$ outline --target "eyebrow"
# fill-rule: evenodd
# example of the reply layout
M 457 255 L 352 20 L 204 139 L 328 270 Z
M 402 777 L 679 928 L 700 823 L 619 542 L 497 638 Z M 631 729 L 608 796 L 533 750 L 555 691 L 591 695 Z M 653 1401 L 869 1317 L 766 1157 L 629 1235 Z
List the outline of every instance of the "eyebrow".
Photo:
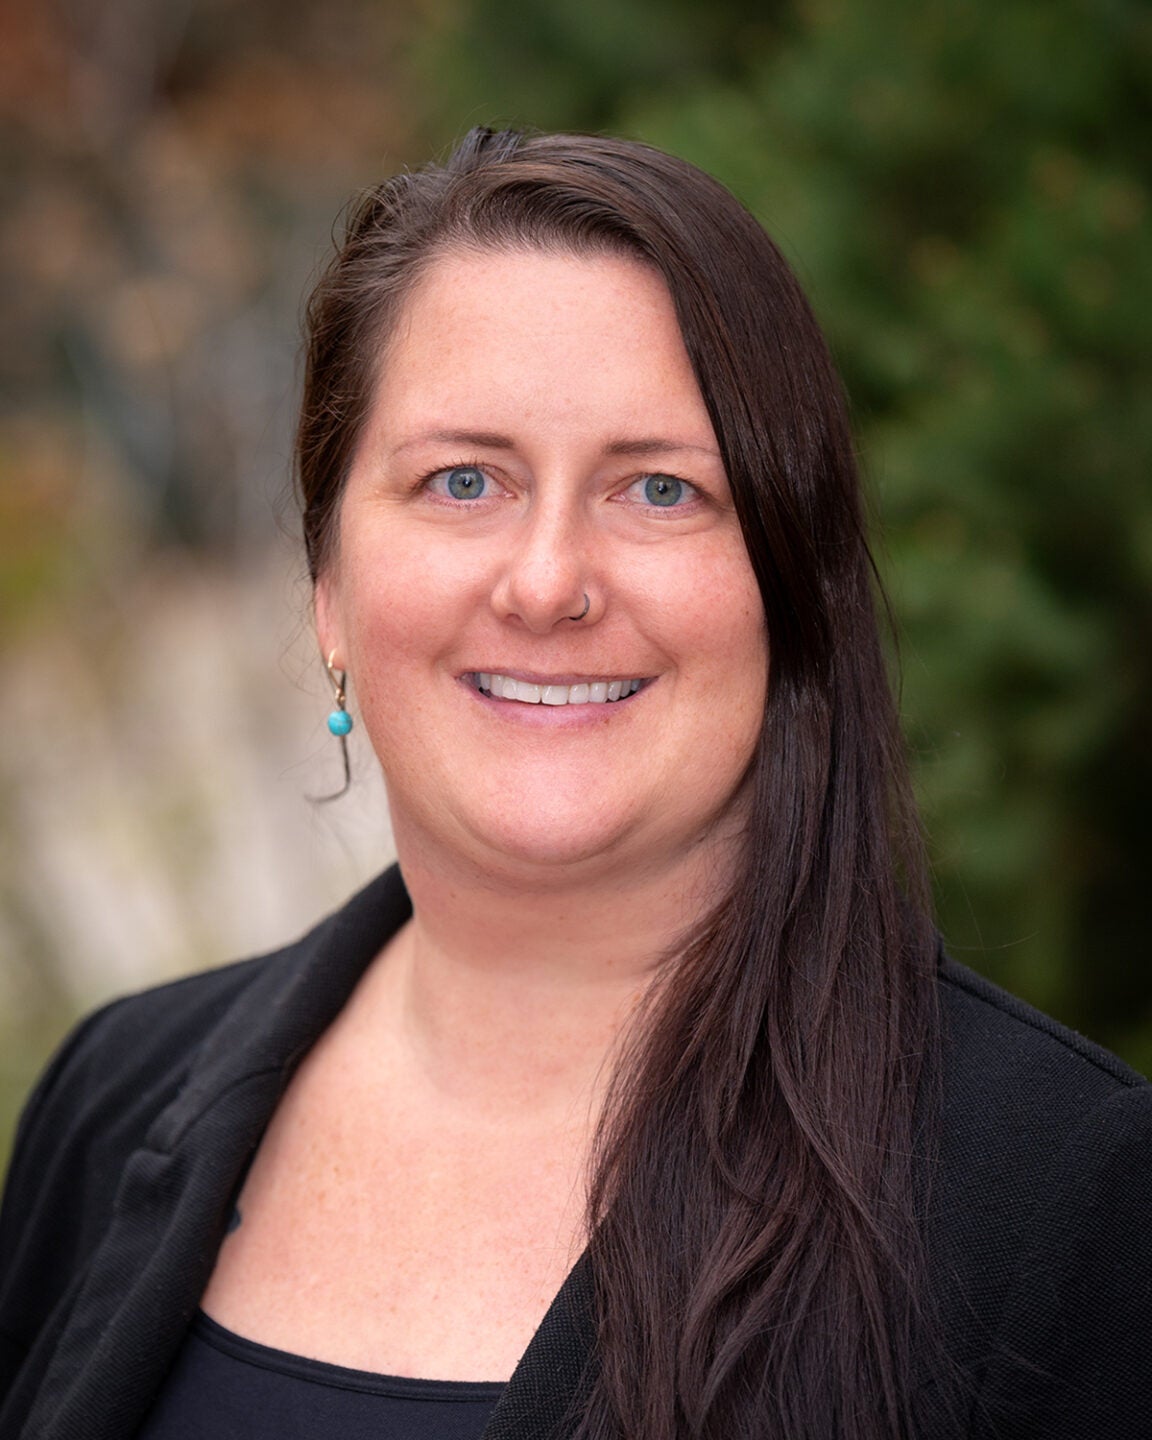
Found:
M 423 433 L 403 442 L 394 449 L 395 454 L 423 444 L 442 443 L 497 450 L 514 450 L 517 443 L 509 436 L 496 432 L 459 429 L 440 429 Z M 714 447 L 702 446 L 662 437 L 646 437 L 632 440 L 620 440 L 612 442 L 605 447 L 605 454 L 640 457 L 677 452 L 697 453 L 717 459 L 722 458 Z
M 490 449 L 514 449 L 514 443 L 510 437 L 493 432 L 466 430 L 443 429 L 424 432 L 409 439 L 396 446 L 393 453 L 399 454 L 403 451 L 423 444 L 440 443 L 455 444 Z
M 719 459 L 719 453 L 714 447 L 697 445 L 667 438 L 655 437 L 633 440 L 623 440 L 615 442 L 606 447 L 607 453 L 614 455 L 642 457 L 657 454 L 673 452 L 687 452 L 696 453 Z

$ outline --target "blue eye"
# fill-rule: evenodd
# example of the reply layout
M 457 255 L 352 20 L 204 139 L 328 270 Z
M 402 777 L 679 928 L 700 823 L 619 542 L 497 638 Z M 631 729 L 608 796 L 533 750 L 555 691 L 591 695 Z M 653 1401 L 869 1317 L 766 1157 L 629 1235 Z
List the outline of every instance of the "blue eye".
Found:
M 684 482 L 672 476 L 661 474 L 653 474 L 645 478 L 643 482 L 644 498 L 652 505 L 663 508 L 671 508 L 677 506 L 683 499 L 690 498 L 690 487 Z
M 457 466 L 443 473 L 443 483 L 447 494 L 458 500 L 468 500 L 480 498 L 484 493 L 488 479 L 481 470 L 474 466 Z

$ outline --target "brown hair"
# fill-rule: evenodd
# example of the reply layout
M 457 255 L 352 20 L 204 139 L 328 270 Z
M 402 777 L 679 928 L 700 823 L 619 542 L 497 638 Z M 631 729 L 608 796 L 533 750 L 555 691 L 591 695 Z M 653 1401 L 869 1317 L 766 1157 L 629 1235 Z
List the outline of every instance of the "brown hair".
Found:
M 934 954 L 918 839 L 874 611 L 875 580 L 864 536 L 854 455 L 841 390 L 821 334 L 798 284 L 764 230 L 719 183 L 685 162 L 635 142 L 475 130 L 444 165 L 398 176 L 370 192 L 350 218 L 345 242 L 309 304 L 310 343 L 297 453 L 307 553 L 314 578 L 331 558 L 338 507 L 395 310 L 431 260 L 448 249 L 542 247 L 576 252 L 621 251 L 641 257 L 665 278 L 719 443 L 764 605 L 773 666 L 762 731 L 749 780 L 753 800 L 742 869 L 730 896 L 667 967 L 616 1077 L 597 1143 L 590 1201 L 590 1259 L 597 1303 L 598 1353 L 580 1402 L 579 1433 L 586 1440 L 766 1436 L 878 1440 L 911 1430 L 912 1369 L 925 1335 L 916 1215 L 926 1067 L 936 1050 Z

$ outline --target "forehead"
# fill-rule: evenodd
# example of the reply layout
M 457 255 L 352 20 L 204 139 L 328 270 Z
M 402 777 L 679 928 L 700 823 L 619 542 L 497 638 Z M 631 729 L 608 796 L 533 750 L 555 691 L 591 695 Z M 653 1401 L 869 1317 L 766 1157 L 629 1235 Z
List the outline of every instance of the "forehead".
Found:
M 428 263 L 410 291 L 401 313 L 398 333 L 414 314 L 449 322 L 464 318 L 480 319 L 491 315 L 490 302 L 494 297 L 502 308 L 509 307 L 504 319 L 518 319 L 530 311 L 543 317 L 563 318 L 572 297 L 597 311 L 618 310 L 624 323 L 650 318 L 657 311 L 664 312 L 675 328 L 674 308 L 666 283 L 658 271 L 637 255 L 607 251 L 586 253 L 527 245 L 519 247 L 445 249 Z
M 415 411 L 480 404 L 512 411 L 526 424 L 536 417 L 587 423 L 594 415 L 619 424 L 642 410 L 648 422 L 680 416 L 681 423 L 707 420 L 667 285 L 657 271 L 638 258 L 617 254 L 578 255 L 544 250 L 451 251 L 434 260 L 404 301 L 380 361 L 376 408 L 398 419 Z

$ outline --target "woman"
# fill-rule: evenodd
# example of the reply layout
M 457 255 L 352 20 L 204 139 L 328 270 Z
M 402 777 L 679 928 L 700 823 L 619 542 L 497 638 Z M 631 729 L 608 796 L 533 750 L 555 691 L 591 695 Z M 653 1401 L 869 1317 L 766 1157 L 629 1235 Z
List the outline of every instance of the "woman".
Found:
M 7 1437 L 351 1434 L 626 1437 L 1063 1437 L 1141 1433 L 1152 1397 L 1149 1337 L 1152 1089 L 1114 1059 L 938 957 L 877 631 L 849 434 L 835 376 L 809 309 L 771 241 L 722 187 L 684 163 L 627 141 L 473 132 L 444 168 L 399 177 L 368 195 L 313 299 L 298 459 L 319 639 L 343 713 L 346 683 L 384 769 L 400 865 L 287 951 L 120 1002 L 83 1025 L 41 1082 L 22 1127 L 4 1220 Z

